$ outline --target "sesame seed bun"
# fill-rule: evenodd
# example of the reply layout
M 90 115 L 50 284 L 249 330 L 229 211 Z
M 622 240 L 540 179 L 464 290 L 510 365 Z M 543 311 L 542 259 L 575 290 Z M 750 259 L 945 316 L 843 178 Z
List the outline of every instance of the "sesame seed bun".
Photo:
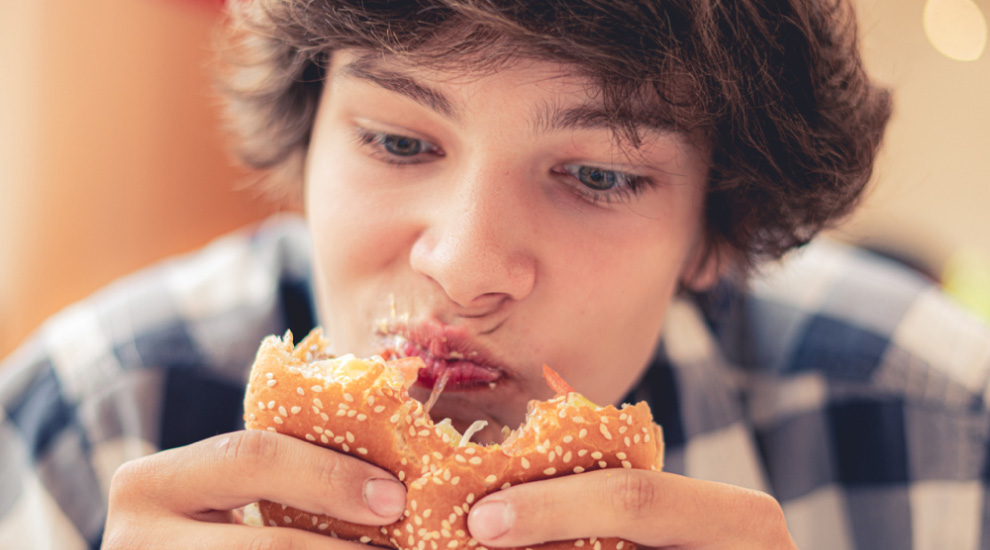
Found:
M 635 468 L 659 471 L 663 464 L 663 438 L 647 404 L 599 407 L 575 392 L 561 393 L 547 401 L 530 401 L 525 423 L 508 435 L 503 443 L 484 446 L 467 441 L 447 423 L 434 423 L 421 403 L 407 394 L 424 363 L 417 357 L 389 360 L 380 358 L 332 357 L 320 329 L 316 329 L 294 347 L 291 332 L 283 338 L 268 336 L 262 343 L 251 372 L 244 403 L 246 428 L 276 431 L 360 458 L 394 473 L 407 487 L 407 507 L 400 521 L 383 527 L 359 525 L 265 501 L 258 504 L 265 525 L 296 527 L 345 539 L 403 550 L 484 549 L 468 532 L 466 518 L 472 504 L 482 497 L 515 484 L 575 474 L 603 468 Z M 617 538 L 553 542 L 535 546 L 541 550 L 587 546 L 591 550 L 636 548 L 635 544 Z

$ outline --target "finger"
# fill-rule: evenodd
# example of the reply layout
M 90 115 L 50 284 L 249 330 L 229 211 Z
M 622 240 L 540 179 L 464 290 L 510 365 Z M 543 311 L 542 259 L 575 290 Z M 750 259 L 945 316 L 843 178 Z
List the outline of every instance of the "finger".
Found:
M 266 431 L 250 430 L 221 435 L 186 446 L 153 455 L 122 468 L 115 477 L 115 482 L 126 489 L 128 483 L 144 497 L 170 509 L 207 520 L 214 510 L 231 510 L 260 499 L 266 499 L 313 513 L 326 515 L 361 524 L 382 525 L 397 521 L 405 507 L 405 488 L 396 478 L 386 471 L 353 457 L 345 455 L 287 436 Z
M 173 548 L 187 550 L 213 550 L 231 548 L 277 550 L 369 550 L 367 545 L 345 541 L 305 530 L 282 527 L 252 527 L 243 525 L 199 523 L 183 518 L 174 518 L 143 529 L 108 529 L 104 537 L 101 548 L 105 550 L 120 550 L 138 548 Z
M 619 537 L 647 546 L 693 548 L 725 541 L 743 542 L 739 547 L 766 548 L 793 548 L 779 504 L 766 494 L 729 485 L 693 479 L 668 473 L 629 469 L 610 469 L 519 485 L 493 494 L 479 501 L 469 513 L 468 524 L 471 534 L 485 546 L 525 546 L 548 541 L 595 537 Z

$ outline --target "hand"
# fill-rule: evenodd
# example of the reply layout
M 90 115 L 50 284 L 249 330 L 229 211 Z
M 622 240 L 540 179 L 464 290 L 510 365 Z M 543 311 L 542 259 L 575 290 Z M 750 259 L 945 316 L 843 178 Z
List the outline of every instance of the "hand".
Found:
M 779 504 L 767 494 L 724 484 L 697 480 L 669 473 L 627 469 L 607 469 L 519 485 L 482 498 L 470 511 L 468 521 L 470 533 L 485 547 L 526 546 L 548 541 L 595 537 L 619 537 L 649 547 L 687 549 L 795 549 Z
M 283 435 L 264 431 L 243 431 L 222 435 L 126 463 L 118 469 L 111 482 L 108 517 L 103 544 L 105 550 L 144 548 L 206 549 L 210 548 L 281 549 L 303 550 L 315 548 L 350 547 L 367 550 L 367 546 L 344 542 L 327 536 L 292 528 L 259 528 L 236 524 L 234 510 L 260 499 L 267 499 L 308 511 L 368 525 L 385 525 L 398 520 L 405 506 L 405 488 L 391 474 L 363 461 Z

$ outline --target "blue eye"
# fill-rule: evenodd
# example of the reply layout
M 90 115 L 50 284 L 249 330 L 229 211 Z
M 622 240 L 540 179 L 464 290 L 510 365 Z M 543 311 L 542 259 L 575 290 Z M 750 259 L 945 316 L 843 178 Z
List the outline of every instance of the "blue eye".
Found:
M 618 190 L 635 191 L 645 178 L 631 174 L 592 166 L 572 164 L 563 166 L 561 171 L 573 177 L 586 187 L 594 191 L 603 191 Z
M 373 156 L 391 164 L 413 164 L 423 162 L 432 157 L 444 157 L 444 151 L 436 145 L 424 140 L 401 135 L 367 130 L 358 127 L 356 131 L 356 137 L 361 145 L 371 147 Z
M 395 155 L 405 157 L 414 156 L 423 152 L 425 148 L 422 140 L 407 137 L 398 135 L 384 134 L 379 140 L 383 148 L 388 152 Z

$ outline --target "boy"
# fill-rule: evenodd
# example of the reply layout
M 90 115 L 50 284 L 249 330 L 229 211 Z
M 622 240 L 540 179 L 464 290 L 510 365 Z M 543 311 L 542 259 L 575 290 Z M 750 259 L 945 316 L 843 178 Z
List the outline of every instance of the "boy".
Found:
M 369 464 L 275 434 L 238 432 L 240 390 L 253 352 L 263 335 L 323 325 L 338 352 L 371 355 L 397 336 L 450 380 L 433 411 L 461 428 L 477 419 L 489 420 L 488 440 L 522 420 L 527 399 L 548 397 L 538 368 L 545 362 L 596 403 L 649 399 L 668 442 L 667 472 L 595 472 L 513 487 L 481 499 L 469 512 L 470 533 L 486 548 L 590 536 L 620 536 L 646 546 L 686 548 L 975 548 L 981 542 L 988 418 L 983 397 L 990 368 L 987 329 L 955 311 L 920 279 L 854 251 L 821 242 L 778 271 L 765 266 L 847 213 L 866 184 L 890 109 L 888 94 L 868 81 L 857 58 L 853 17 L 847 5 L 822 2 L 327 2 L 263 0 L 231 3 L 231 65 L 225 87 L 242 155 L 249 164 L 277 172 L 280 189 L 297 193 L 306 210 L 306 223 L 285 219 L 219 242 L 198 256 L 140 275 L 58 317 L 4 369 L 4 471 L 29 476 L 4 482 L 3 535 L 32 521 L 54 526 L 57 539 L 12 539 L 36 546 L 227 548 L 318 548 L 351 544 L 293 529 L 253 529 L 236 524 L 236 509 L 260 497 L 377 526 L 397 520 L 405 505 L 404 489 L 392 475 Z

